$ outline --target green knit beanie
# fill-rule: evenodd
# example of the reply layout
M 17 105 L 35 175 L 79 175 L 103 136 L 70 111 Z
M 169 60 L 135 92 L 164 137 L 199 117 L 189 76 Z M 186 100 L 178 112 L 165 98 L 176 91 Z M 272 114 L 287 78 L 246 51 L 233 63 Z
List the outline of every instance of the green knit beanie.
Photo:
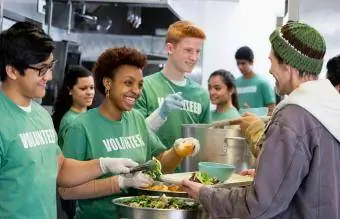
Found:
M 319 32 L 315 29 L 306 24 L 298 22 L 289 22 L 281 27 L 276 29 L 270 36 L 270 40 L 273 50 L 282 58 L 284 62 L 299 70 L 302 73 L 309 73 L 317 75 L 321 72 L 322 67 L 323 63 L 323 59 L 326 51 L 326 44 L 324 39 Z

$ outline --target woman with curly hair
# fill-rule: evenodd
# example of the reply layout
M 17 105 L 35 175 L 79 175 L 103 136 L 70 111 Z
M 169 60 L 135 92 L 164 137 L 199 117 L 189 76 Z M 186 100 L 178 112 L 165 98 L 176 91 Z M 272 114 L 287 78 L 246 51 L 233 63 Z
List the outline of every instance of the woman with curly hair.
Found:
M 63 152 L 67 157 L 79 160 L 87 160 L 102 157 L 129 158 L 139 163 L 143 163 L 155 157 L 161 162 L 163 172 L 168 173 L 172 171 L 178 166 L 185 156 L 195 155 L 199 150 L 199 144 L 197 140 L 192 138 L 182 139 L 177 139 L 172 147 L 168 151 L 156 135 L 149 130 L 144 118 L 139 112 L 133 108 L 142 91 L 143 83 L 142 69 L 146 66 L 146 56 L 134 49 L 122 47 L 108 49 L 99 56 L 94 68 L 95 85 L 100 92 L 105 95 L 105 99 L 99 107 L 91 110 L 77 119 L 67 133 L 64 139 Z M 129 194 L 129 188 L 149 187 L 154 181 L 148 176 L 140 172 L 131 176 L 108 174 L 101 178 L 73 188 L 60 188 L 59 193 L 63 199 L 77 199 L 76 219 L 96 218 L 107 219 L 117 218 L 116 209 L 112 203 L 112 199 Z
M 77 117 L 83 113 L 87 111 L 87 107 L 91 106 L 94 96 L 94 81 L 92 73 L 85 68 L 81 66 L 71 66 L 66 75 L 64 79 L 63 85 L 58 94 L 53 110 L 53 115 L 52 115 L 54 126 L 58 134 L 58 141 L 61 148 L 63 144 L 63 139 L 68 128 Z

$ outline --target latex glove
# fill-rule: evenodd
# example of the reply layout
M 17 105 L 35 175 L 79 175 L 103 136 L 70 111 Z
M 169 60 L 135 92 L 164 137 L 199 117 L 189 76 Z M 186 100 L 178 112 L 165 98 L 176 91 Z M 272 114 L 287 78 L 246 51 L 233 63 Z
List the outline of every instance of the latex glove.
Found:
M 183 108 L 184 104 L 183 99 L 181 95 L 181 92 L 180 92 L 173 94 L 169 94 L 165 99 L 161 106 L 160 105 L 159 115 L 162 119 L 166 119 L 170 112 L 174 110 L 179 110 Z
M 194 156 L 199 152 L 200 148 L 200 144 L 198 140 L 194 138 L 190 137 L 188 138 L 180 138 L 176 140 L 174 144 L 174 148 L 177 154 L 182 157 L 190 156 Z
M 119 175 L 118 178 L 118 183 L 120 188 L 122 189 L 131 188 L 131 187 L 134 188 L 146 187 L 151 186 L 154 182 L 152 178 L 147 175 L 142 173 L 143 172 L 138 172 L 134 174 L 131 177 Z
M 99 160 L 100 162 L 100 166 L 104 174 L 110 172 L 116 174 L 125 173 L 129 173 L 130 169 L 131 168 L 136 166 L 139 164 L 128 158 L 105 158 L 101 157 Z

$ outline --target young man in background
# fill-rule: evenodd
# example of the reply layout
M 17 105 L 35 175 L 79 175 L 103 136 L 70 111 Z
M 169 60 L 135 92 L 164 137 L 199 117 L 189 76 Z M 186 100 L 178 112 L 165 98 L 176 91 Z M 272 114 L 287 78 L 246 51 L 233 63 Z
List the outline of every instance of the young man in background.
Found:
M 268 107 L 268 114 L 271 115 L 275 106 L 276 100 L 275 94 L 273 89 L 267 80 L 261 76 L 255 73 L 253 69 L 254 57 L 253 51 L 249 47 L 246 46 L 239 48 L 235 54 L 235 58 L 239 69 L 242 74 L 236 81 L 237 90 L 240 108 L 251 108 Z
M 204 32 L 199 28 L 190 22 L 186 21 L 178 21 L 169 27 L 166 38 L 166 47 L 168 54 L 168 59 L 164 69 L 158 72 L 144 78 L 143 91 L 141 96 L 137 102 L 136 107 L 147 119 L 149 126 L 159 137 L 164 144 L 169 148 L 176 139 L 181 138 L 181 124 L 210 123 L 210 104 L 208 92 L 192 80 L 184 75 L 191 72 L 199 59 L 203 42 L 206 37 Z

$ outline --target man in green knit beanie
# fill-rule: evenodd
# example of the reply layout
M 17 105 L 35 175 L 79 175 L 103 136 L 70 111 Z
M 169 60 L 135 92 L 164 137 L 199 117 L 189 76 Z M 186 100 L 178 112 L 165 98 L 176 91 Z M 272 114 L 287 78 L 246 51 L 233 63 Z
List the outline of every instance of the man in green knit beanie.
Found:
M 340 168 L 340 96 L 328 79 L 318 81 L 318 76 L 321 71 L 326 50 L 325 40 L 318 31 L 306 24 L 298 22 L 290 22 L 275 30 L 270 36 L 271 49 L 269 57 L 271 63 L 270 72 L 276 80 L 276 92 L 280 95 L 288 95 L 285 99 L 279 103 L 275 110 L 271 120 L 266 128 L 261 120 L 252 115 L 248 115 L 232 123 L 239 124 L 250 144 L 258 149 L 258 163 L 253 183 L 250 187 L 221 190 L 184 180 L 183 185 L 189 195 L 199 200 L 202 205 L 208 210 L 212 218 L 257 218 L 304 219 L 308 218 L 321 219 L 340 219 L 339 205 L 340 199 Z

